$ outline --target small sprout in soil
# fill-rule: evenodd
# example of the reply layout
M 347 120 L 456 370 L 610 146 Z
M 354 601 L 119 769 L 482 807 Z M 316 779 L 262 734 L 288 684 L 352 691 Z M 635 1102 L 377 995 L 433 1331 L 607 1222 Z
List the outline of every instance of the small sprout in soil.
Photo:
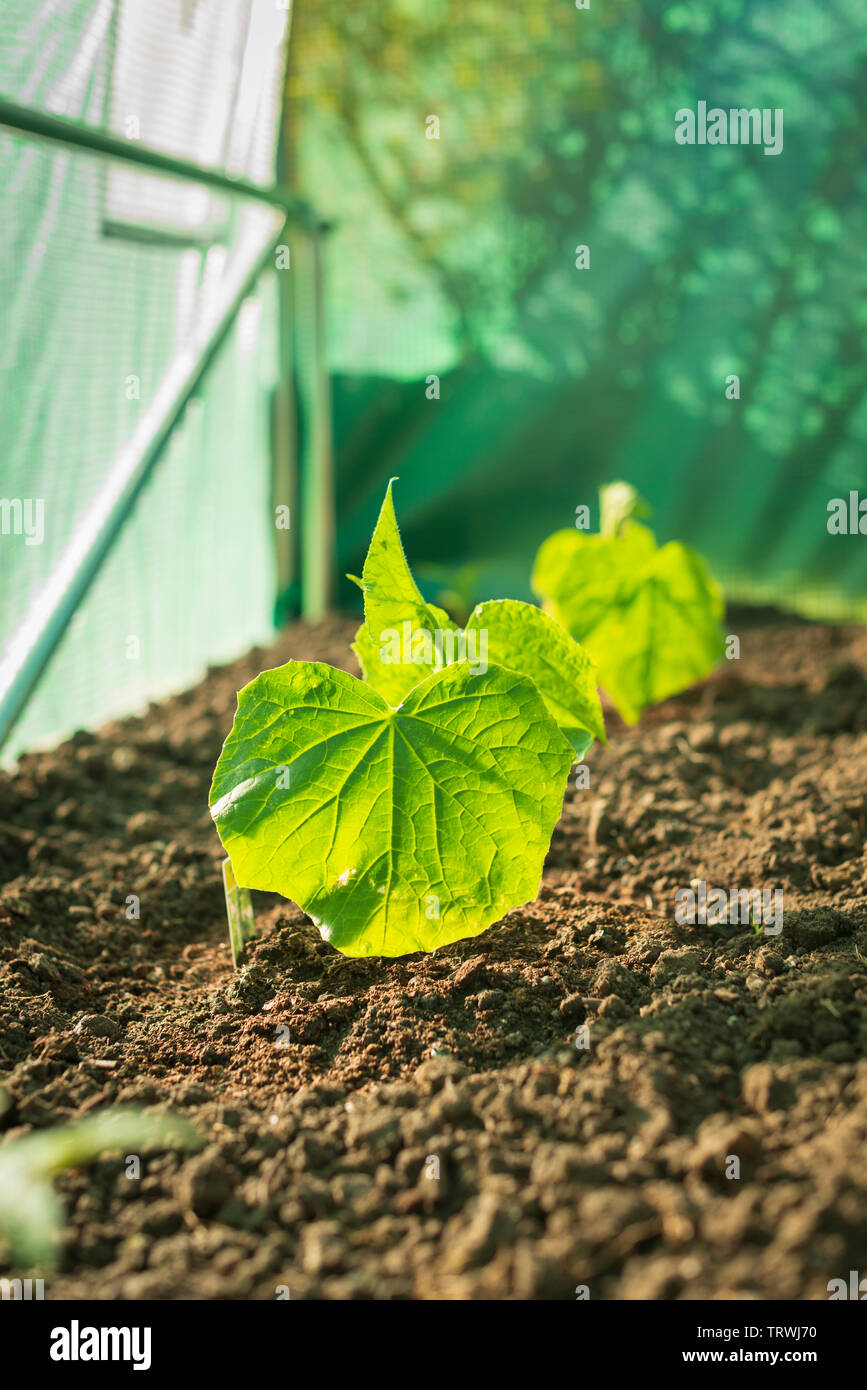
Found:
M 234 965 L 237 969 L 247 943 L 255 937 L 255 920 L 249 890 L 239 886 L 236 880 L 230 859 L 223 860 L 222 871 L 231 951 Z

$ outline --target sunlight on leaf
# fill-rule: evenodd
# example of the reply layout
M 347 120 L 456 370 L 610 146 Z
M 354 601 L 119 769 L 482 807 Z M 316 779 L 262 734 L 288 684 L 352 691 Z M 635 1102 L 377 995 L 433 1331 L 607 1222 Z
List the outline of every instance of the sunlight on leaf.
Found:
M 578 530 L 561 530 L 545 540 L 537 555 L 532 578 L 533 589 L 544 599 L 546 610 L 580 642 L 599 669 L 599 680 L 625 721 L 635 723 L 644 708 L 681 691 L 708 674 L 724 655 L 722 593 L 700 556 L 677 541 L 658 548 L 652 531 L 628 518 L 646 512 L 634 491 L 619 483 L 601 500 L 608 533 L 590 536 Z
M 574 754 L 531 681 L 494 665 L 476 675 L 465 662 L 435 672 L 414 688 L 396 711 L 369 685 L 321 663 L 291 663 L 260 675 L 240 692 L 237 716 L 216 768 L 210 799 L 212 816 L 240 884 L 277 892 L 297 902 L 320 927 L 324 937 L 345 954 L 394 956 L 434 948 L 483 931 L 513 907 L 534 900 Z

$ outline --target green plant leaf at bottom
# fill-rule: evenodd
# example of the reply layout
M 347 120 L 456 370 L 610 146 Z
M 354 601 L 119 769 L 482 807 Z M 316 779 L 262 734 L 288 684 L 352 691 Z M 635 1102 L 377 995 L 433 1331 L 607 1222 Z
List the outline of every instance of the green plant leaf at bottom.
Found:
M 107 1152 L 139 1152 L 150 1149 L 201 1149 L 204 1139 L 185 1118 L 170 1114 L 145 1112 L 133 1109 L 106 1109 L 71 1124 L 36 1131 L 11 1141 L 0 1150 L 0 1234 L 8 1249 L 10 1257 L 23 1268 L 38 1264 L 49 1268 L 56 1262 L 63 1224 L 63 1207 L 49 1180 L 66 1169 L 88 1164 Z

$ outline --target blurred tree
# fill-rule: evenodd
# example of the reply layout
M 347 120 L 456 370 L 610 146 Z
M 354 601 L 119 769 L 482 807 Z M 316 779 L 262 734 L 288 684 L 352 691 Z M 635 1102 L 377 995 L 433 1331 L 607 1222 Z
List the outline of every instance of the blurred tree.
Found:
M 411 379 L 457 366 L 504 371 L 549 384 L 533 428 L 560 477 L 569 451 L 580 450 L 583 495 L 613 473 L 631 478 L 663 512 L 662 531 L 689 536 L 698 512 L 719 507 L 742 534 L 720 550 L 757 570 L 808 567 L 810 547 L 827 559 L 821 528 L 787 526 L 809 489 L 820 509 L 830 487 L 857 486 L 867 429 L 867 175 L 863 154 L 867 112 L 867 38 L 860 0 L 643 0 L 598 0 L 585 12 L 567 0 L 376 0 L 359 0 L 349 9 L 296 0 L 287 119 L 294 141 L 296 178 L 338 226 L 331 252 L 331 356 L 335 369 Z M 760 146 L 683 147 L 674 141 L 675 111 L 703 100 L 718 106 L 782 107 L 784 152 L 768 157 Z M 577 246 L 590 247 L 590 269 L 576 269 Z M 741 379 L 737 404 L 724 394 L 730 376 Z

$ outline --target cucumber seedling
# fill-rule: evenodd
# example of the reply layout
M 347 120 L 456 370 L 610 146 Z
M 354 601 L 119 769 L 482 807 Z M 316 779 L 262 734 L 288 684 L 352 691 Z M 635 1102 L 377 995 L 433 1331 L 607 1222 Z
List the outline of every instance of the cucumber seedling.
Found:
M 415 584 L 402 548 L 389 485 L 360 579 L 366 615 L 354 642 L 364 679 L 323 664 L 293 661 L 259 675 L 240 692 L 235 720 L 216 767 L 210 797 L 211 813 L 239 886 L 276 892 L 299 903 L 331 944 L 350 956 L 390 956 L 438 947 L 480 933 L 511 909 L 535 898 L 571 765 L 584 757 L 594 738 L 605 739 L 594 666 L 561 625 L 532 605 L 507 600 L 478 604 L 463 631 L 442 610 L 426 602 Z
M 637 722 L 644 708 L 675 694 L 707 675 L 724 656 L 722 593 L 701 557 L 677 540 L 659 547 L 652 531 L 635 518 L 649 515 L 649 508 L 629 484 L 615 483 L 600 489 L 600 533 L 594 536 L 575 529 L 559 530 L 541 544 L 534 566 L 531 585 L 549 612 L 579 641 L 598 668 L 600 683 L 627 724 Z

